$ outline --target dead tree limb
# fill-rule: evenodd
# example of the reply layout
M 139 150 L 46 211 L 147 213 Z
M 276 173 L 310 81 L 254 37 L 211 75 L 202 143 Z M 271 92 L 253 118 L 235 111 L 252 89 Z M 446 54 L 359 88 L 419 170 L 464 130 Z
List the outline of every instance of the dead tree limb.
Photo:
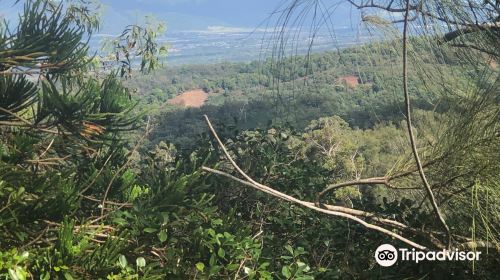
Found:
M 212 169 L 207 167 L 203 167 L 203 170 L 226 177 L 243 184 L 249 186 L 283 200 L 291 202 L 322 213 L 334 216 L 346 218 L 355 221 L 363 226 L 399 240 L 415 248 L 422 250 L 428 250 L 426 247 L 408 239 L 392 231 L 377 225 L 372 224 L 354 215 L 361 212 L 368 213 L 366 212 L 338 206 L 328 206 L 324 208 L 321 208 L 315 205 L 315 203 L 303 201 L 278 191 L 272 188 L 257 182 L 244 172 L 236 163 L 229 153 L 216 132 L 207 116 L 205 115 L 205 119 L 213 135 L 226 157 L 241 176 L 243 176 L 246 180 L 240 179 L 222 171 Z M 408 227 L 396 221 L 392 221 L 385 219 L 385 223 L 390 223 L 404 227 Z M 374 214 L 369 213 L 376 219 L 380 219 Z M 340 212 L 339 210 L 343 210 L 345 212 Z
M 327 206 L 324 208 L 317 207 L 315 203 L 303 201 L 275 190 L 267 186 L 258 183 L 256 184 L 240 179 L 222 171 L 213 169 L 206 167 L 202 167 L 203 170 L 214 174 L 223 176 L 266 193 L 283 200 L 288 201 L 319 212 L 330 215 L 349 219 L 359 223 L 360 224 L 365 227 L 379 232 L 399 240 L 415 248 L 422 250 L 428 250 L 426 247 L 410 240 L 392 231 L 376 225 L 367 222 L 359 217 L 354 215 L 358 210 L 336 206 Z M 375 214 L 365 213 L 374 217 L 372 218 L 387 223 L 396 224 L 405 228 L 408 227 L 396 221 L 390 221 L 392 220 L 378 218 Z M 341 210 L 338 208 L 342 208 L 346 212 L 335 211 L 331 209 Z M 352 214 L 345 213 L 350 211 Z M 243 173 L 240 173 L 243 177 Z

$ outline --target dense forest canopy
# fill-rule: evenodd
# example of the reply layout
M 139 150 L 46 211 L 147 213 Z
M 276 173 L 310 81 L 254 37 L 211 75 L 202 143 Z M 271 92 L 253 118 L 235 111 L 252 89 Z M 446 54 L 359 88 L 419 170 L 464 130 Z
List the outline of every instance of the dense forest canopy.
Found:
M 343 1 L 362 13 L 361 28 L 374 39 L 365 44 L 323 52 L 314 52 L 314 38 L 318 29 L 332 29 L 337 1 L 284 0 L 269 20 L 273 27 L 264 40 L 270 56 L 254 62 L 175 66 L 161 65 L 168 48 L 158 42 L 165 24 L 148 17 L 142 25 L 123 26 L 124 32 L 106 42 L 107 55 L 89 52 L 89 39 L 100 29 L 100 6 L 92 0 L 51 0 L 16 1 L 20 12 L 18 22 L 0 23 L 0 278 L 5 279 L 402 279 L 495 279 L 500 272 L 499 103 L 499 1 L 434 0 Z M 398 247 L 431 252 L 444 249 L 481 252 L 481 259 L 474 261 L 399 261 L 391 267 L 380 267 L 373 256 L 378 246 L 385 243 Z M 208 98 L 202 107 L 176 106 L 171 100 L 193 90 L 201 90 Z M 310 33 L 310 52 L 297 54 L 297 32 L 302 28 Z

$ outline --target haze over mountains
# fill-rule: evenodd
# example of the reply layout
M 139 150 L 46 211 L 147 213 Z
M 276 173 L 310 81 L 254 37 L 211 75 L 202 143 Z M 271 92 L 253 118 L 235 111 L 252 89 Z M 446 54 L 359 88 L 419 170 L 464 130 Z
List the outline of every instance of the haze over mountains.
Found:
M 248 61 L 261 58 L 264 53 L 269 53 L 272 48 L 272 32 L 278 18 L 277 14 L 289 5 L 292 1 L 275 0 L 126 0 L 101 0 L 103 16 L 103 22 L 100 30 L 91 41 L 92 48 L 98 51 L 102 38 L 113 37 L 122 32 L 124 27 L 131 24 L 141 24 L 146 15 L 152 15 L 159 20 L 165 22 L 167 26 L 166 36 L 160 40 L 171 45 L 167 62 L 171 64 L 206 63 L 225 61 Z M 334 47 L 346 46 L 367 41 L 357 31 L 359 14 L 357 10 L 353 10 L 349 4 L 338 4 L 328 7 L 324 7 L 334 14 L 329 20 L 328 25 L 333 28 L 334 36 L 326 29 L 315 35 L 315 51 L 319 51 Z M 0 1 L 0 16 L 14 24 L 17 20 L 17 14 L 22 8 L 22 4 L 14 5 L 15 0 Z M 298 53 L 306 53 L 311 39 L 308 26 L 310 23 L 305 22 L 303 31 L 299 36 L 299 44 L 295 50 Z
M 255 28 L 262 24 L 265 25 L 265 20 L 276 10 L 282 9 L 291 2 L 289 1 L 277 0 L 254 0 L 250 1 L 246 0 L 132 0 L 128 1 L 114 0 L 102 0 L 101 2 L 107 6 L 104 27 L 102 31 L 114 33 L 118 32 L 126 25 L 141 18 L 144 14 L 153 14 L 158 18 L 166 22 L 170 31 L 183 31 L 204 30 L 211 26 L 219 26 L 245 28 Z M 353 11 L 349 5 L 343 4 L 331 8 L 335 10 L 335 16 L 332 20 L 333 24 L 346 26 L 350 22 L 350 18 L 357 15 L 357 11 Z M 355 17 L 351 22 L 357 22 Z
M 170 45 L 168 64 L 202 63 L 225 61 L 247 61 L 257 59 L 269 50 L 269 32 L 273 30 L 277 17 L 273 12 L 283 10 L 291 1 L 273 0 L 256 0 L 252 1 L 240 0 L 134 0 L 130 1 L 108 0 L 103 0 L 105 7 L 105 19 L 102 34 L 117 34 L 128 24 L 140 21 L 146 15 L 152 14 L 158 19 L 167 23 L 167 35 L 163 40 Z M 315 50 L 322 50 L 334 46 L 343 46 L 364 41 L 359 35 L 355 34 L 356 26 L 350 23 L 356 21 L 360 14 L 348 5 L 341 4 L 327 8 L 335 12 L 335 16 L 330 19 L 329 25 L 334 26 L 335 32 L 334 39 L 327 30 L 316 35 Z M 303 32 L 300 36 L 303 44 L 297 48 L 297 53 L 303 53 L 307 50 L 310 39 L 308 32 Z

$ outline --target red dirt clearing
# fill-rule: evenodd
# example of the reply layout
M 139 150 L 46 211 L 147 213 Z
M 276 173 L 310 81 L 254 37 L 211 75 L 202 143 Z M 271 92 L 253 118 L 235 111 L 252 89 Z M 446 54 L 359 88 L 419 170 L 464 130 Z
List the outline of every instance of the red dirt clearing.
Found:
M 168 101 L 169 104 L 182 106 L 189 107 L 194 107 L 198 108 L 204 105 L 204 104 L 208 98 L 208 94 L 204 91 L 201 89 L 194 89 L 196 90 L 191 90 L 180 94 L 174 98 Z
M 359 77 L 357 76 L 351 75 L 349 76 L 344 76 L 339 78 L 337 82 L 344 83 L 349 87 L 352 88 L 356 88 L 359 84 Z
M 490 65 L 491 69 L 496 70 L 498 66 L 498 64 L 495 60 L 491 59 L 493 60 L 490 60 Z

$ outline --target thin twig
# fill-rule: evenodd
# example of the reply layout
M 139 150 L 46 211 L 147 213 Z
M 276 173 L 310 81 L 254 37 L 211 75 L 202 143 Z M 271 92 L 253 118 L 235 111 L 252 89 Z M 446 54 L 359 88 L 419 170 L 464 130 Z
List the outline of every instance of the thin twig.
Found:
M 49 151 L 53 144 L 55 140 L 55 138 L 53 138 L 47 147 L 42 153 L 43 154 L 40 154 L 39 158 L 41 158 Z
M 45 234 L 48 231 L 49 227 L 48 225 L 44 230 L 42 230 L 40 234 L 35 238 L 26 244 L 20 247 L 21 250 L 30 246 L 34 244 L 40 240 Z
M 91 188 L 104 169 L 104 168 L 107 164 L 113 155 L 114 153 L 113 151 L 108 157 L 101 168 L 100 169 L 89 184 L 84 189 L 79 192 L 79 195 L 82 196 L 87 190 Z
M 31 128 L 44 132 L 54 134 L 60 135 L 60 132 L 51 130 L 49 129 L 40 128 L 31 123 L 17 114 L 7 109 L 0 107 L 0 111 L 2 111 L 12 116 Z M 18 124 L 10 122 L 0 122 L 0 125 L 20 126 L 23 126 Z
M 390 178 L 382 177 L 374 177 L 372 178 L 362 179 L 344 182 L 332 185 L 326 188 L 317 195 L 316 199 L 316 203 L 319 205 L 321 202 L 321 198 L 327 193 L 344 187 L 351 186 L 357 186 L 364 185 L 362 186 L 371 185 L 384 185 L 389 188 L 399 190 L 407 190 L 418 189 L 413 187 L 396 187 L 390 183 Z
M 430 185 L 427 180 L 418 152 L 415 138 L 412 127 L 410 95 L 409 97 L 408 83 L 408 19 L 410 8 L 410 1 L 406 0 L 406 7 L 404 19 L 403 34 L 403 87 L 405 102 L 406 120 L 407 128 L 412 150 L 419 173 L 428 195 L 433 208 L 447 236 L 447 245 L 449 249 L 451 246 L 451 237 L 450 230 L 438 206 Z
M 128 207 L 132 207 L 134 205 L 131 203 L 126 203 L 110 201 L 106 201 L 106 204 L 118 206 Z M 82 195 L 82 198 L 84 198 L 91 201 L 96 202 L 102 203 L 102 201 L 96 198 L 89 196 Z
M 101 202 L 102 209 L 101 210 L 101 216 L 104 215 L 106 200 L 109 192 L 112 186 L 112 185 L 117 177 L 130 162 L 132 158 L 133 153 L 137 150 L 149 133 L 150 131 L 150 119 L 148 116 L 148 119 L 144 134 L 142 136 L 129 154 L 129 156 L 126 162 L 117 171 L 112 178 L 107 187 Z

